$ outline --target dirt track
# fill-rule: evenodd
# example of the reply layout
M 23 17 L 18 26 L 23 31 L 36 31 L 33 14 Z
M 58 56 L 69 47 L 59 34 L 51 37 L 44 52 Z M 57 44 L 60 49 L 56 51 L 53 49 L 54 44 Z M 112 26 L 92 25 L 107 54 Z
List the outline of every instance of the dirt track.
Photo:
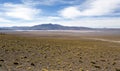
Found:
M 99 38 L 82 38 L 84 39 L 88 39 L 101 41 L 106 42 L 119 43 L 120 43 L 120 41 L 112 40 Z

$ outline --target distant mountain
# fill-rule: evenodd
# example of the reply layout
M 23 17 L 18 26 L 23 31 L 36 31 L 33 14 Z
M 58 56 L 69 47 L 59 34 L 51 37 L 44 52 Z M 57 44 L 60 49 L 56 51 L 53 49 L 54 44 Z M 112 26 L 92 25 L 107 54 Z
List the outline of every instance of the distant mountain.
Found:
M 54 24 L 48 23 L 50 24 L 45 24 L 37 25 L 29 27 L 24 26 L 26 27 L 16 27 L 18 26 L 10 27 L 5 27 L 4 29 L 18 30 L 92 30 L 92 28 L 84 27 L 76 27 L 64 26 L 56 24 Z
M 116 30 L 114 31 L 119 30 L 120 30 L 120 28 L 94 28 L 84 27 L 70 26 L 64 26 L 57 24 L 53 24 L 49 23 L 47 24 L 35 25 L 30 27 L 26 26 L 18 27 L 19 26 L 7 27 L 0 27 L 0 30 L 100 30 L 104 31 L 109 30 Z
M 44 24 L 40 25 L 36 25 L 31 27 L 32 30 L 79 30 L 86 29 L 90 29 L 92 28 L 82 27 L 74 27 L 64 26 L 56 24 Z
M 30 27 L 21 27 L 16 26 L 12 27 L 8 27 L 9 29 L 16 30 L 30 30 L 32 28 Z
M 0 30 L 9 30 L 11 29 L 5 28 L 0 28 Z
M 31 27 L 31 29 L 36 30 L 56 30 L 65 29 L 65 26 L 63 26 L 56 24 L 43 24 L 39 25 L 36 25 Z

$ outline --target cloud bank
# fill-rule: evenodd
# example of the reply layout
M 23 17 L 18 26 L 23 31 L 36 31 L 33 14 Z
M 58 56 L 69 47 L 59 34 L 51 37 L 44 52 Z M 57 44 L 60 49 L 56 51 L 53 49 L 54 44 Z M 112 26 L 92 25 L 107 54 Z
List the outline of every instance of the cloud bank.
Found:
M 2 13 L 0 16 L 4 16 L 2 17 L 7 18 L 18 19 L 25 20 L 31 20 L 37 15 L 41 13 L 41 11 L 42 10 L 38 9 L 24 5 L 25 4 L 15 4 L 9 3 L 5 3 L 2 5 L 1 6 L 0 11 L 1 9 L 0 13 Z
M 106 16 L 112 14 L 117 14 L 113 12 L 117 11 L 115 10 L 120 8 L 120 0 L 89 0 L 82 5 L 73 6 L 67 7 L 63 9 L 60 11 L 60 15 L 65 18 L 72 18 L 84 16 Z M 85 5 L 86 5 L 87 8 L 84 8 L 81 12 L 80 8 Z
M 119 22 L 120 24 L 120 0 L 20 0 L 21 3 L 17 3 L 11 2 L 7 0 L 8 1 L 4 2 L 5 3 L 0 2 L 0 26 L 30 26 L 43 23 L 57 23 L 62 25 L 79 26 L 97 27 L 120 27 Z

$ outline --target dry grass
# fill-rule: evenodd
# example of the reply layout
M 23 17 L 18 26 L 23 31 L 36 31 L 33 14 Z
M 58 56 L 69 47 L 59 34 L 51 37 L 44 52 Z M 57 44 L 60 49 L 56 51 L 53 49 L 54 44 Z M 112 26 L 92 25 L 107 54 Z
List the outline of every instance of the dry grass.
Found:
M 72 38 L 73 39 L 67 38 L 62 38 L 44 37 L 27 37 L 11 35 L 0 34 L 0 71 L 120 71 L 120 44 L 116 43 L 104 42 L 95 40 L 85 39 L 80 38 L 76 39 Z

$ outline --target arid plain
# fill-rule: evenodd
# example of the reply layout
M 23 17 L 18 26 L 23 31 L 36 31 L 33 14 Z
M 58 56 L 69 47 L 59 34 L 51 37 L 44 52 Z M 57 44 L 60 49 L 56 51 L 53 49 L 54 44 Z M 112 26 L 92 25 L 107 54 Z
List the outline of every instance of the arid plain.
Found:
M 49 31 L 0 31 L 1 32 L 0 37 L 0 71 L 120 71 L 120 30 L 91 30 L 85 31 L 61 30 L 51 31 L 47 30 Z

